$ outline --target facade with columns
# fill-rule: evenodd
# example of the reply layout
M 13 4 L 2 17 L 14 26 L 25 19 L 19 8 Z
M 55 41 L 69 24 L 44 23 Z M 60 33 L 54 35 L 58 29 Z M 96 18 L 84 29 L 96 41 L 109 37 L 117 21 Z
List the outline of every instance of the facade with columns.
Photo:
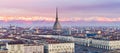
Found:
M 42 45 L 36 45 L 30 44 L 32 45 L 28 44 L 26 45 L 24 45 L 24 53 L 44 53 L 44 46 Z
M 98 39 L 84 38 L 74 38 L 74 40 L 77 44 L 81 45 L 94 47 L 99 48 L 106 49 L 107 50 L 111 50 L 120 49 L 120 40 L 104 40 Z
M 105 40 L 99 39 L 85 38 L 81 38 L 69 36 L 65 36 L 51 35 L 45 35 L 47 36 L 43 35 L 38 35 L 42 37 L 47 37 L 54 38 L 67 41 L 72 41 L 76 43 L 77 44 L 85 46 L 89 46 L 93 47 L 100 48 L 108 50 L 111 50 L 120 49 L 120 40 Z
M 106 50 L 111 50 L 120 49 L 120 41 L 118 40 L 100 40 L 92 39 L 92 41 L 91 46 L 99 48 L 108 49 Z
M 75 53 L 74 48 L 75 50 L 74 45 L 74 43 L 49 43 L 51 44 L 46 44 L 45 47 L 45 53 Z
M 7 47 L 8 51 L 4 51 L 4 52 L 9 53 L 44 53 L 44 46 L 42 45 L 36 45 L 24 44 L 9 44 L 5 47 Z M 0 52 L 1 52 L 1 51 L 0 50 Z M 2 52 L 3 52 L 3 51 L 2 50 Z
M 69 36 L 60 36 L 54 35 L 56 36 L 52 35 L 46 35 L 48 36 L 43 35 L 39 35 L 42 37 L 49 37 L 59 39 L 66 41 L 71 41 L 75 42 L 75 43 L 80 45 L 89 46 L 93 47 L 100 48 L 108 50 L 111 50 L 120 49 L 120 40 L 105 40 L 99 39 L 85 38 L 81 38 Z

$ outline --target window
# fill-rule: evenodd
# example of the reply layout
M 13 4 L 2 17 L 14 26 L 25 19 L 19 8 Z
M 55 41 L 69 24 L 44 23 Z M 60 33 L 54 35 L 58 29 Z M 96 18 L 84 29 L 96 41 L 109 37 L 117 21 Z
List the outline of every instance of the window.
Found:
M 35 53 L 37 52 L 32 52 Z

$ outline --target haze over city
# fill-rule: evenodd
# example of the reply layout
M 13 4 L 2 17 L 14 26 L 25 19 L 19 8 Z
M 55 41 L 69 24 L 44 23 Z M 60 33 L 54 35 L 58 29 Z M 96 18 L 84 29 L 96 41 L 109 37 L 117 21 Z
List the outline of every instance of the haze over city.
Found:
M 71 26 L 71 24 L 75 26 L 119 26 L 120 18 L 120 14 L 119 16 L 120 12 L 119 10 L 120 8 L 120 1 L 118 0 L 98 0 L 100 1 L 92 0 L 83 0 L 85 1 L 81 0 L 63 0 L 65 1 L 61 0 L 0 0 L 0 25 L 6 26 L 10 24 L 21 26 L 34 26 L 32 25 L 37 26 L 52 26 L 55 20 L 55 8 L 58 7 L 59 9 L 59 20 L 63 26 L 67 24 L 67 26 Z M 22 24 L 23 25 L 18 25 L 18 24 Z M 7 25 L 4 25 L 5 24 Z
M 120 9 L 120 1 L 118 0 L 0 0 L 0 53 L 120 53 Z

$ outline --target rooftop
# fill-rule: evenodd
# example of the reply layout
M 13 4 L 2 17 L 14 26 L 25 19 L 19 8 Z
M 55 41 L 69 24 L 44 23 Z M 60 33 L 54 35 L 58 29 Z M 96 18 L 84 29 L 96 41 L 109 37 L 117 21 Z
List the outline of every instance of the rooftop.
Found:
M 52 38 L 39 37 L 36 36 L 35 38 L 35 36 L 30 39 L 32 40 L 38 40 L 43 42 L 44 43 L 52 44 L 55 43 L 73 43 L 70 41 L 64 41 Z
M 17 41 L 11 41 L 7 43 L 9 44 L 23 44 L 25 43 L 21 40 L 15 40 Z

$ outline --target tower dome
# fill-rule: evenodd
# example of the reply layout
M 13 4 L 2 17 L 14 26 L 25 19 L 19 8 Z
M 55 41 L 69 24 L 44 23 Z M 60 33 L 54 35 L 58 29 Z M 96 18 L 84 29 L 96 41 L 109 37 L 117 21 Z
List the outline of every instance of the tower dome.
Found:
M 62 30 L 61 26 L 59 22 L 58 15 L 58 9 L 56 7 L 56 19 L 53 27 L 53 31 L 57 33 L 61 32 L 61 28 Z

